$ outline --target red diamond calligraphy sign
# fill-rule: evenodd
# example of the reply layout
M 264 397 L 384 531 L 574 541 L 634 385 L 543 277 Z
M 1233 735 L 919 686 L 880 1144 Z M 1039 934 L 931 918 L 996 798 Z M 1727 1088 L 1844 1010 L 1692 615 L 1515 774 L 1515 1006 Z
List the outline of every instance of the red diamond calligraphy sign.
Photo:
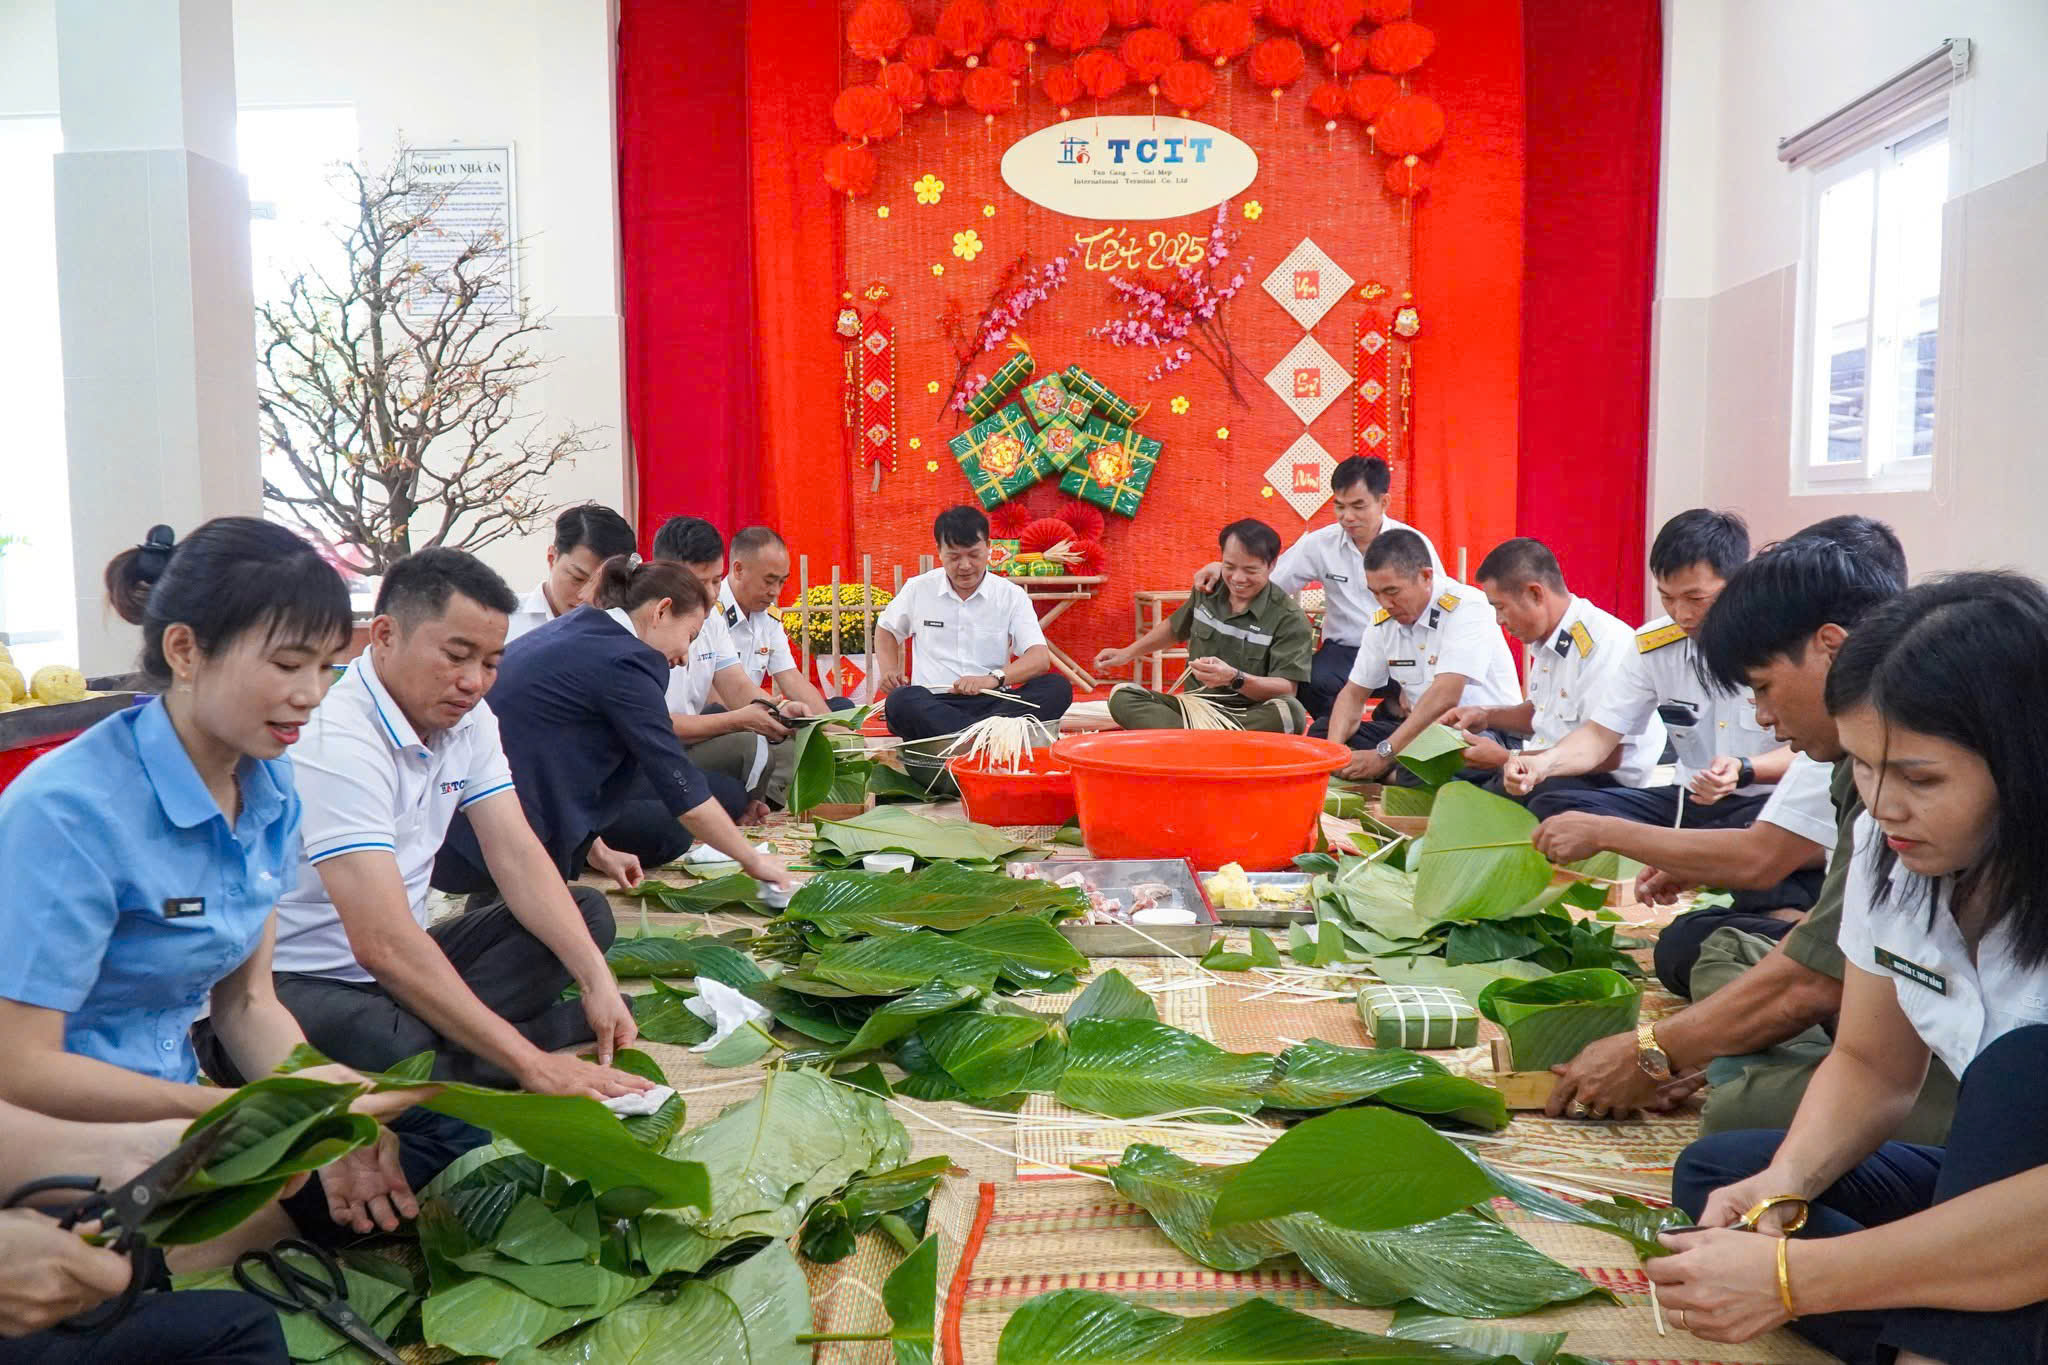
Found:
M 1305 329 L 1313 329 L 1350 288 L 1353 279 L 1310 239 L 1305 238 L 1266 278 L 1262 287 Z
M 1305 336 L 1266 377 L 1266 382 L 1304 425 L 1311 424 L 1351 383 L 1350 377 L 1339 363 L 1311 336 Z
M 1376 456 L 1392 463 L 1393 430 L 1391 392 L 1389 384 L 1391 346 L 1383 318 L 1367 315 L 1355 324 L 1354 364 L 1358 377 L 1354 398 L 1353 453 L 1362 456 Z
M 1265 470 L 1266 481 L 1305 521 L 1313 517 L 1330 497 L 1329 479 L 1337 463 L 1324 448 L 1310 436 L 1305 433 Z
M 869 316 L 863 326 L 859 348 L 860 356 L 858 444 L 863 464 L 875 466 L 877 476 L 884 461 L 892 472 L 895 468 L 897 427 L 896 400 L 896 352 L 892 324 L 877 311 Z

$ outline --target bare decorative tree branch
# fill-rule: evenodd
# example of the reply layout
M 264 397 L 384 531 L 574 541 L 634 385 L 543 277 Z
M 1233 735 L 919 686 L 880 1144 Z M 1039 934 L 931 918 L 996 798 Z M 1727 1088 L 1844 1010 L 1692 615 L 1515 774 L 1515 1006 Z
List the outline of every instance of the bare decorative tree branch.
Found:
M 428 269 L 411 249 L 446 201 L 446 193 L 413 183 L 408 149 L 401 146 L 387 169 L 346 165 L 340 180 L 357 216 L 337 237 L 343 251 L 338 278 L 311 264 L 290 279 L 282 302 L 258 304 L 259 404 L 265 453 L 281 458 L 297 478 L 296 489 L 265 477 L 265 505 L 376 576 L 413 549 L 442 545 L 473 550 L 536 526 L 555 509 L 543 502 L 542 480 L 586 449 L 596 428 L 572 426 L 549 434 L 517 412 L 520 390 L 544 375 L 548 360 L 533 349 L 547 318 L 523 314 L 505 286 L 517 244 L 491 235 L 470 241 L 442 268 Z

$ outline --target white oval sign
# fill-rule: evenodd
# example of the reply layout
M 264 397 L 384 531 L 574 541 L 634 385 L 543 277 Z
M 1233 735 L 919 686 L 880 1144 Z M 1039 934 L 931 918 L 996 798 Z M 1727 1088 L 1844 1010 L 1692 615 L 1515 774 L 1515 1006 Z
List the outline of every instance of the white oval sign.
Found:
M 1095 220 L 1176 218 L 1214 207 L 1246 189 L 1257 175 L 1258 157 L 1249 145 L 1222 129 L 1188 119 L 1142 116 L 1096 116 L 1055 124 L 1024 137 L 1005 150 L 1001 170 L 1007 184 L 1026 199 L 1063 215 Z

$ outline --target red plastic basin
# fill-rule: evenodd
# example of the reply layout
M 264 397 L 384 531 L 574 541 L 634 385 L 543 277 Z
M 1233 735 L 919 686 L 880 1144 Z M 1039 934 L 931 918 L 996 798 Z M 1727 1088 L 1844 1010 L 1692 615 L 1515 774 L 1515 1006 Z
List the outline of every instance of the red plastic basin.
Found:
M 1205 871 L 1234 861 L 1248 870 L 1281 870 L 1312 846 L 1330 775 L 1350 759 L 1349 749 L 1328 740 L 1254 732 L 1149 730 L 1076 736 L 1057 741 L 1052 753 L 1072 768 L 1082 834 L 1090 851 L 1099 858 L 1186 858 Z
M 1050 748 L 1033 750 L 1017 773 L 991 773 L 961 757 L 948 759 L 945 766 L 959 788 L 969 819 L 981 824 L 1000 826 L 1041 825 L 1059 826 L 1074 818 L 1077 812 L 1074 776 L 1065 763 L 1057 759 Z

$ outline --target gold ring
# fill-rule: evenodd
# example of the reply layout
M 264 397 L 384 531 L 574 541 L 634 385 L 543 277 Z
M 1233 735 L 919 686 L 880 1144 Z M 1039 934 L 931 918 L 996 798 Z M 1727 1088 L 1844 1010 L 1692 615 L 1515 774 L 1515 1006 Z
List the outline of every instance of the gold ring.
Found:
M 1674 1317 L 1678 1326 L 1684 1331 L 1689 1331 L 1686 1320 L 1686 1312 L 1683 1308 L 1674 1310 Z
M 1571 1117 L 1582 1119 L 1590 1117 L 1590 1109 L 1584 1101 L 1574 1101 L 1570 1108 Z

